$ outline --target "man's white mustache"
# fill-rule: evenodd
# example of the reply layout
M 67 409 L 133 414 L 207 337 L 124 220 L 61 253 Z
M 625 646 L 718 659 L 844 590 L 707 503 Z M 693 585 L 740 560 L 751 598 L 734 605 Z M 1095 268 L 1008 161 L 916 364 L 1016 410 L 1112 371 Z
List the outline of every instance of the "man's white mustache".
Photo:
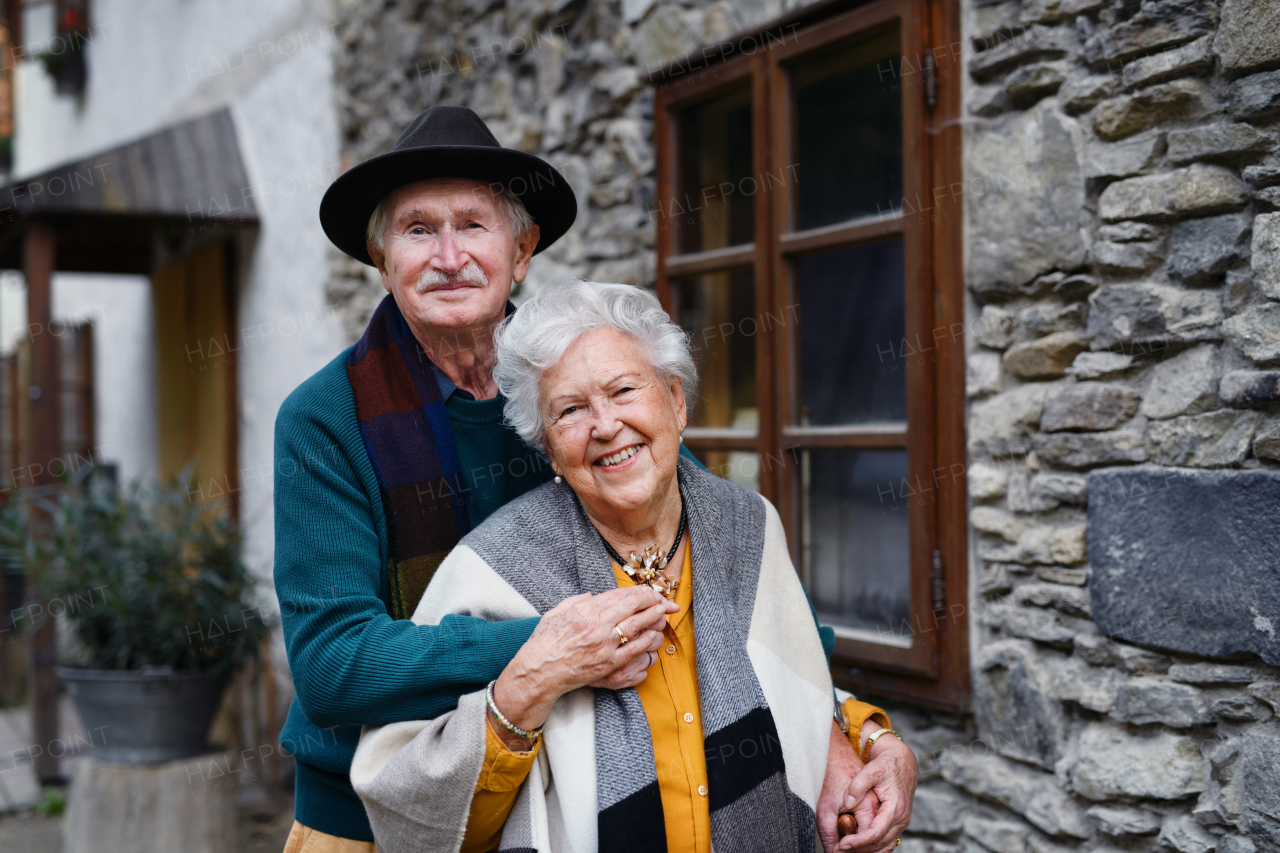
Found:
M 426 270 L 419 278 L 415 284 L 415 289 L 418 294 L 425 293 L 430 287 L 461 282 L 471 282 L 484 286 L 488 284 L 487 276 L 474 260 L 469 262 L 456 272 L 451 274 L 438 270 Z

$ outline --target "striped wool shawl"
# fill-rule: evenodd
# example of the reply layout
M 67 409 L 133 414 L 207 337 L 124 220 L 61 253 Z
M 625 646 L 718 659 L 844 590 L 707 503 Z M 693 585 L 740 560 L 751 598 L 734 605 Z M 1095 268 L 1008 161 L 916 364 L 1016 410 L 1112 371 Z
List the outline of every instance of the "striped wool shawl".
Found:
M 777 511 L 759 495 L 724 481 L 682 458 L 677 465 L 689 515 L 696 659 L 703 724 L 713 845 L 717 853 L 756 851 L 811 853 L 815 843 L 815 810 L 824 777 L 831 726 L 832 683 L 807 600 L 789 556 Z M 647 853 L 666 850 L 664 821 L 649 725 L 637 692 L 580 689 L 558 699 L 546 723 L 542 750 L 504 827 L 500 851 Z M 541 615 L 570 595 L 614 589 L 617 581 L 601 541 L 567 486 L 548 483 L 513 501 L 464 538 L 439 567 L 412 618 L 417 624 L 436 624 L 447 614 L 460 613 L 495 620 Z M 352 783 L 365 804 L 380 851 L 459 851 L 485 752 L 485 706 L 483 692 L 462 696 L 456 711 L 435 719 L 365 729 L 351 769 Z

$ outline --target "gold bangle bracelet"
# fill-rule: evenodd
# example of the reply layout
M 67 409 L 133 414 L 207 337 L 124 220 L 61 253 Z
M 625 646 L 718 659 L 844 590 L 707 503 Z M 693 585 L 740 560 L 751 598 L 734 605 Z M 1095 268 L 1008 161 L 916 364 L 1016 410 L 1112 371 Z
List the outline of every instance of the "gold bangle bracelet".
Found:
M 862 758 L 864 765 L 870 761 L 870 751 L 875 742 L 883 735 L 890 734 L 898 738 L 900 742 L 906 743 L 897 732 L 888 728 L 881 728 L 871 734 L 864 743 L 862 751 Z

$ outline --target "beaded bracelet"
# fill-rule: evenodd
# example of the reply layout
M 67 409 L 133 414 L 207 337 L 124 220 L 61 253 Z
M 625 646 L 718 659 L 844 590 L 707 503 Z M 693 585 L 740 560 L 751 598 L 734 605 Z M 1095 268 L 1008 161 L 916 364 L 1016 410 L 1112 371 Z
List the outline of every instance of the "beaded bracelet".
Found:
M 510 722 L 496 706 L 494 698 L 494 688 L 496 680 L 489 682 L 486 692 L 486 700 L 488 709 L 501 726 L 517 736 L 527 740 L 533 740 L 542 733 L 543 725 L 531 730 L 524 729 Z

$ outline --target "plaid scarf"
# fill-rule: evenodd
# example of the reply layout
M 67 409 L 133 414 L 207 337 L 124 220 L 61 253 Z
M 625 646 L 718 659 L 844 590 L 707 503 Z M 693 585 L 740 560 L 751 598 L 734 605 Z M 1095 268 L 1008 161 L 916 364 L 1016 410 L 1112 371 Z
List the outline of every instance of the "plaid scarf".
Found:
M 433 367 L 390 295 L 380 303 L 361 339 L 347 356 L 347 373 L 353 392 L 361 437 L 376 474 L 390 538 L 389 574 L 391 614 L 396 620 L 409 618 L 439 565 L 470 527 L 455 440 Z

